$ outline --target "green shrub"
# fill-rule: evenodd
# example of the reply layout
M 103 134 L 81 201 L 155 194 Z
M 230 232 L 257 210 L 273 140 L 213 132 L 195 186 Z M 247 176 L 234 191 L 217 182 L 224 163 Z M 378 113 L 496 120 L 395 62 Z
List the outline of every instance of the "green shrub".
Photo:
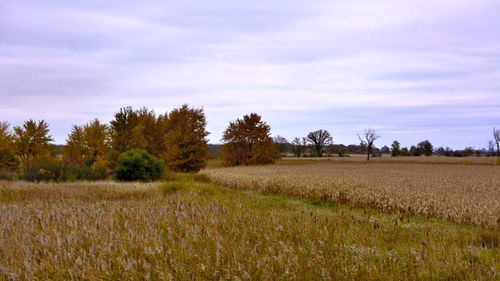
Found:
M 24 170 L 23 179 L 27 181 L 56 181 L 60 179 L 63 171 L 61 164 L 58 160 L 36 160 L 27 164 Z
M 91 179 L 91 172 L 92 172 L 90 168 L 84 165 L 74 164 L 75 163 L 71 163 L 65 166 L 62 177 L 62 180 L 70 181 L 89 180 Z
M 124 152 L 119 155 L 115 169 L 116 178 L 121 181 L 153 181 L 161 178 L 165 169 L 163 161 L 149 154 L 144 150 L 134 150 L 136 149 Z

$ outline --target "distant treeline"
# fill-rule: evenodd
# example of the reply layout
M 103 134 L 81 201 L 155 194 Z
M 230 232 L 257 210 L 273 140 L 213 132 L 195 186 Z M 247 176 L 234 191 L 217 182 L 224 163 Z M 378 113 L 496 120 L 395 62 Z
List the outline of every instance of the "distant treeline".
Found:
M 322 129 L 310 132 L 306 137 L 297 137 L 290 141 L 279 135 L 273 138 L 270 133 L 271 128 L 258 114 L 252 113 L 229 123 L 223 134 L 221 145 L 207 143 L 206 119 L 203 108 L 190 108 L 186 104 L 167 113 L 157 115 L 154 111 L 144 108 L 136 110 L 130 107 L 121 108 L 109 123 L 102 123 L 99 119 L 94 119 L 83 125 L 74 125 L 67 137 L 65 145 L 54 145 L 52 137 L 49 133 L 49 125 L 43 120 L 37 121 L 29 120 L 11 130 L 8 122 L 0 122 L 0 179 L 49 180 L 101 180 L 114 177 L 120 180 L 152 180 L 162 177 L 165 166 L 167 170 L 183 172 L 196 172 L 206 167 L 209 158 L 222 158 L 225 165 L 230 166 L 239 165 L 272 164 L 281 157 L 315 157 L 332 156 L 347 157 L 351 154 L 366 154 L 367 158 L 389 154 L 395 157 L 404 156 L 429 156 L 434 155 L 459 157 L 477 155 L 500 156 L 500 130 L 493 128 L 493 140 L 489 142 L 488 149 L 476 150 L 470 147 L 460 150 L 440 147 L 436 149 L 427 139 L 409 148 L 402 147 L 398 141 L 394 141 L 391 146 L 376 147 L 375 141 L 380 137 L 374 129 L 366 129 L 358 135 L 360 143 L 351 145 L 335 144 L 329 131 Z

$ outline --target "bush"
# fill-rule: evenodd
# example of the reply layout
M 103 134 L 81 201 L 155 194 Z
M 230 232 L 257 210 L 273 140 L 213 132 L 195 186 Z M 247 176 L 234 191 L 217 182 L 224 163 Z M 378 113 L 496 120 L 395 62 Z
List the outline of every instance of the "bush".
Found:
M 106 179 L 109 173 L 108 172 L 108 163 L 102 158 L 98 156 L 96 161 L 92 164 L 91 169 L 91 178 L 94 180 L 102 180 Z
M 153 181 L 161 178 L 165 169 L 164 162 L 149 154 L 144 150 L 134 150 L 136 149 L 124 152 L 119 155 L 115 169 L 116 178 L 121 181 Z
M 74 164 L 75 163 L 71 163 L 65 166 L 62 177 L 62 180 L 70 181 L 89 180 L 91 179 L 91 169 L 88 167 L 84 165 Z
M 23 179 L 27 181 L 56 181 L 60 179 L 62 174 L 62 167 L 59 161 L 55 160 L 36 160 L 27 164 L 24 170 Z

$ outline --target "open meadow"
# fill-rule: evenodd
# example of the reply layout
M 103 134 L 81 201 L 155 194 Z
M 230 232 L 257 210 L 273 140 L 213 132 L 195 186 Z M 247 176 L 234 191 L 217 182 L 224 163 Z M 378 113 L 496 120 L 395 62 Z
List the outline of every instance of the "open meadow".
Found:
M 409 215 L 383 213 L 371 208 L 355 208 L 345 205 L 332 206 L 316 201 L 295 199 L 279 195 L 268 195 L 255 190 L 235 190 L 209 181 L 205 176 L 178 175 L 166 183 L 45 183 L 0 182 L 0 280 L 264 280 L 494 280 L 499 277 L 499 262 L 498 233 L 494 230 L 471 225 L 461 225 L 440 219 L 426 219 Z M 236 173 L 249 173 L 271 171 L 280 179 L 282 166 L 212 170 L 218 173 L 227 173 L 227 180 Z M 311 166 L 308 172 L 333 168 L 326 164 L 325 168 Z M 305 173 L 303 177 L 311 180 L 316 175 Z

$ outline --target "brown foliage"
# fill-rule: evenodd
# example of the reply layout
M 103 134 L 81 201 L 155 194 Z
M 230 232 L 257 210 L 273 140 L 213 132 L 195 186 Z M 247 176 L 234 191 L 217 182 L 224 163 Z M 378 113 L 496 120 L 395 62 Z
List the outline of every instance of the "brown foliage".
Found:
M 222 140 L 225 142 L 223 152 L 223 156 L 225 164 L 231 166 L 241 165 L 264 164 L 274 163 L 274 161 L 280 157 L 270 135 L 270 126 L 265 123 L 258 114 L 252 113 L 248 115 L 243 116 L 243 119 L 238 119 L 234 122 L 230 122 L 229 126 L 225 131 Z

